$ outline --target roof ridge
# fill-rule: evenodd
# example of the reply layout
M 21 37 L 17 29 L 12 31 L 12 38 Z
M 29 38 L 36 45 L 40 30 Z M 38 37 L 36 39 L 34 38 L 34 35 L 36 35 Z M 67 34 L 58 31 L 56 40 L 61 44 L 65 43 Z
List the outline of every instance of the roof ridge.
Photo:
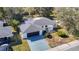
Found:
M 29 24 L 31 25 L 23 32 L 27 32 L 25 31 L 30 28 L 32 26 L 34 26 L 38 28 L 43 30 L 39 25 L 35 25 L 33 22 L 33 24 Z

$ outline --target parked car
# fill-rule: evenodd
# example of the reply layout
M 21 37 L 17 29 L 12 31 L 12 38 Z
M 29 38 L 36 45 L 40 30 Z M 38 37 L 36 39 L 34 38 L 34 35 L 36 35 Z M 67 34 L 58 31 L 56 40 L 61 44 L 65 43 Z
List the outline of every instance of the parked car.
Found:
M 0 46 L 0 51 L 9 51 L 9 44 L 4 44 Z

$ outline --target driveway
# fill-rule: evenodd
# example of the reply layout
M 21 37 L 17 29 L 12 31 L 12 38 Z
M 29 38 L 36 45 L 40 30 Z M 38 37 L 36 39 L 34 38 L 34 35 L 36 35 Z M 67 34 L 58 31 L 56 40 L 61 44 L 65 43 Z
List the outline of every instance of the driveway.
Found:
M 36 41 L 27 40 L 31 50 L 34 51 L 41 51 L 48 50 L 50 48 L 45 39 L 41 39 Z

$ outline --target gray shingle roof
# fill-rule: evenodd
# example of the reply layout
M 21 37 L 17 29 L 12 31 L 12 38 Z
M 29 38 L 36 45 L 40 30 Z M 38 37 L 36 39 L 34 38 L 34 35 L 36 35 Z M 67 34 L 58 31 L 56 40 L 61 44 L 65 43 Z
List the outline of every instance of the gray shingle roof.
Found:
M 33 21 L 34 19 L 34 24 L 43 26 L 44 25 L 54 25 L 56 22 L 53 20 L 51 20 L 47 18 L 43 17 L 38 17 L 40 18 L 34 18 Z
M 55 25 L 56 22 L 44 17 L 37 17 L 39 18 L 34 18 L 31 20 L 25 21 L 25 24 L 22 24 L 18 27 L 20 27 L 21 32 L 31 32 L 35 31 L 44 30 L 39 26 L 48 25 Z
M 28 33 L 38 31 L 43 30 L 41 27 L 33 24 L 27 23 L 29 24 L 22 24 L 20 27 L 21 32 L 24 32 L 22 33 L 27 32 Z
M 6 26 L 8 27 L 0 27 L 0 38 L 9 37 L 13 36 L 12 31 L 12 27 L 10 26 Z
M 3 25 L 3 21 L 0 21 L 0 27 L 4 26 Z
M 34 32 L 42 30 L 45 30 L 35 25 L 30 25 L 25 32 L 30 33 L 30 32 Z

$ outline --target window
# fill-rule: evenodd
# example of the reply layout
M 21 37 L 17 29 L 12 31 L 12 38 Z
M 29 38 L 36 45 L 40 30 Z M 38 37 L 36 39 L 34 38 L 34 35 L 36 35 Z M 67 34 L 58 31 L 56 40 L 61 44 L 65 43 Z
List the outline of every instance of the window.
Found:
M 44 27 L 43 25 L 42 28 Z
M 47 26 L 48 25 L 44 26 L 47 27 Z

